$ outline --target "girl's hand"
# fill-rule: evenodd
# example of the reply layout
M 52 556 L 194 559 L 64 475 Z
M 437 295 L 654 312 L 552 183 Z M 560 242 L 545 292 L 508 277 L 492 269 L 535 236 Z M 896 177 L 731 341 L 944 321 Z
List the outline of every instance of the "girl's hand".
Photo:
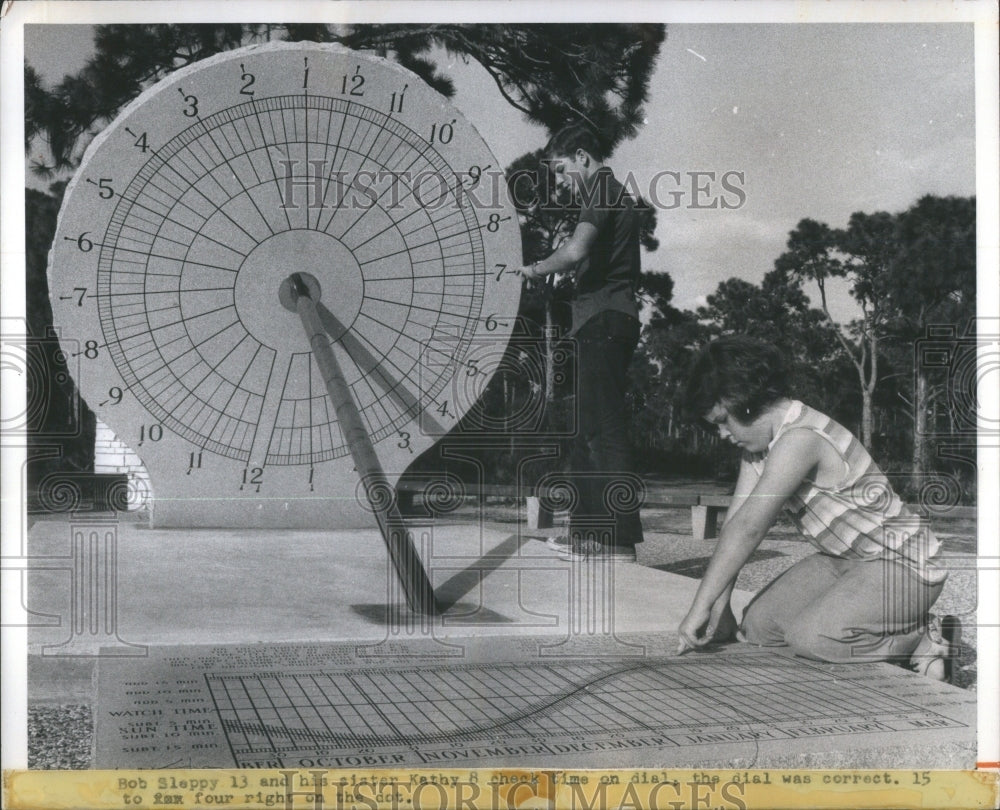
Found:
M 678 629 L 678 654 L 707 645 L 712 642 L 724 642 L 732 640 L 735 636 L 738 626 L 729 602 L 730 592 L 728 588 L 714 604 L 711 610 L 705 613 L 692 607 Z M 703 627 L 705 632 L 700 633 Z
M 690 650 L 705 646 L 712 639 L 708 634 L 701 635 L 701 631 L 710 622 L 710 611 L 698 609 L 693 604 L 678 628 L 678 643 L 677 654 L 681 655 Z

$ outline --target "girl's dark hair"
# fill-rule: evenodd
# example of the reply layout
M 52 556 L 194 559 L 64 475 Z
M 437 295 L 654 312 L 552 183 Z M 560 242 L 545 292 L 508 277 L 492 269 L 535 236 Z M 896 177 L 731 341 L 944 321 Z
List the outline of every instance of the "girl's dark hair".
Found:
M 788 395 L 788 376 L 783 355 L 777 347 L 765 341 L 741 335 L 733 335 L 719 338 L 704 346 L 694 358 L 688 370 L 682 405 L 685 417 L 692 421 L 700 419 L 718 403 L 725 401 L 730 414 L 741 423 L 751 422 L 770 404 Z
M 564 127 L 555 133 L 549 141 L 544 150 L 545 158 L 572 156 L 580 147 L 588 152 L 595 160 L 603 162 L 607 157 L 607 148 L 602 137 L 589 125 L 583 122 L 578 122 Z

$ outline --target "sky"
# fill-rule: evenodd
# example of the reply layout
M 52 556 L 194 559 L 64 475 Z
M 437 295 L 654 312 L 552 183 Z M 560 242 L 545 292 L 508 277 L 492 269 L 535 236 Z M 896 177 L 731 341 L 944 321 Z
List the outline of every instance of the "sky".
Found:
M 853 211 L 902 211 L 924 194 L 969 196 L 975 193 L 973 27 L 970 23 L 792 24 L 713 24 L 671 23 L 650 86 L 645 123 L 636 138 L 621 145 L 608 162 L 620 177 L 632 174 L 639 188 L 668 206 L 658 212 L 658 250 L 643 257 L 644 270 L 669 272 L 675 282 L 674 305 L 693 310 L 725 279 L 736 276 L 757 284 L 783 250 L 789 233 L 804 216 L 841 228 Z M 438 64 L 456 81 L 455 106 L 477 127 L 502 165 L 544 144 L 547 134 L 505 103 L 481 66 L 450 59 L 441 51 Z M 26 27 L 25 58 L 50 83 L 79 68 L 91 50 L 90 26 L 47 25 Z M 831 295 L 831 310 L 840 321 L 859 314 L 843 286 Z M 741 189 L 739 195 L 720 186 L 727 172 L 729 185 Z M 716 199 L 718 209 L 695 208 Z
M 804 216 L 844 227 L 853 211 L 902 211 L 926 194 L 970 196 L 975 193 L 973 26 L 965 24 L 795 25 L 672 24 L 651 82 L 645 125 L 635 139 L 620 146 L 609 162 L 619 175 L 632 171 L 647 183 L 658 172 L 745 172 L 746 204 L 735 210 L 695 210 L 687 205 L 659 212 L 657 232 L 661 247 L 644 258 L 644 269 L 669 271 L 675 283 L 674 305 L 686 310 L 701 304 L 721 280 L 737 276 L 757 284 L 783 251 L 789 233 Z M 544 144 L 545 133 L 510 116 L 502 125 L 493 125 L 497 101 L 460 83 L 456 100 L 505 163 L 522 154 L 521 141 L 530 137 L 531 149 Z M 847 318 L 857 315 L 851 299 L 841 290 L 835 301 L 835 316 Z

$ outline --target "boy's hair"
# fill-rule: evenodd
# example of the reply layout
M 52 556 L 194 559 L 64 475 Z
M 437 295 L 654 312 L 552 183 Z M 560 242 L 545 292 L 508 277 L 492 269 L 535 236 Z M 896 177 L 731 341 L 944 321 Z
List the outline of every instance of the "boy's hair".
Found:
M 595 160 L 603 162 L 607 157 L 607 148 L 603 138 L 589 125 L 583 122 L 578 122 L 564 127 L 555 133 L 548 142 L 544 150 L 545 158 L 570 156 L 574 155 L 577 149 L 585 149 Z
M 686 417 L 693 421 L 699 420 L 718 403 L 725 401 L 729 413 L 738 421 L 745 424 L 756 418 L 766 406 L 786 396 L 788 392 L 787 372 L 784 357 L 777 347 L 762 340 L 742 335 L 732 335 L 719 338 L 701 348 L 689 367 L 683 398 L 683 410 Z

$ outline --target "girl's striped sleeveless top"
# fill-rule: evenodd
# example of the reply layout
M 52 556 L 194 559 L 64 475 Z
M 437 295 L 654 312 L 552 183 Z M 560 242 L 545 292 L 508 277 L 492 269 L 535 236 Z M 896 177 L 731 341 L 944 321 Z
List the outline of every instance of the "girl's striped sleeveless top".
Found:
M 819 435 L 834 447 L 844 462 L 844 475 L 836 486 L 821 489 L 807 479 L 789 499 L 785 506 L 800 532 L 823 553 L 846 558 L 892 560 L 911 567 L 925 582 L 941 582 L 947 577 L 947 572 L 936 559 L 940 545 L 926 521 L 910 512 L 859 440 L 848 430 L 827 416 L 797 401 L 793 401 L 781 426 L 770 443 L 769 448 L 788 430 L 807 429 Z M 751 457 L 750 462 L 759 474 L 763 471 L 767 455 Z

